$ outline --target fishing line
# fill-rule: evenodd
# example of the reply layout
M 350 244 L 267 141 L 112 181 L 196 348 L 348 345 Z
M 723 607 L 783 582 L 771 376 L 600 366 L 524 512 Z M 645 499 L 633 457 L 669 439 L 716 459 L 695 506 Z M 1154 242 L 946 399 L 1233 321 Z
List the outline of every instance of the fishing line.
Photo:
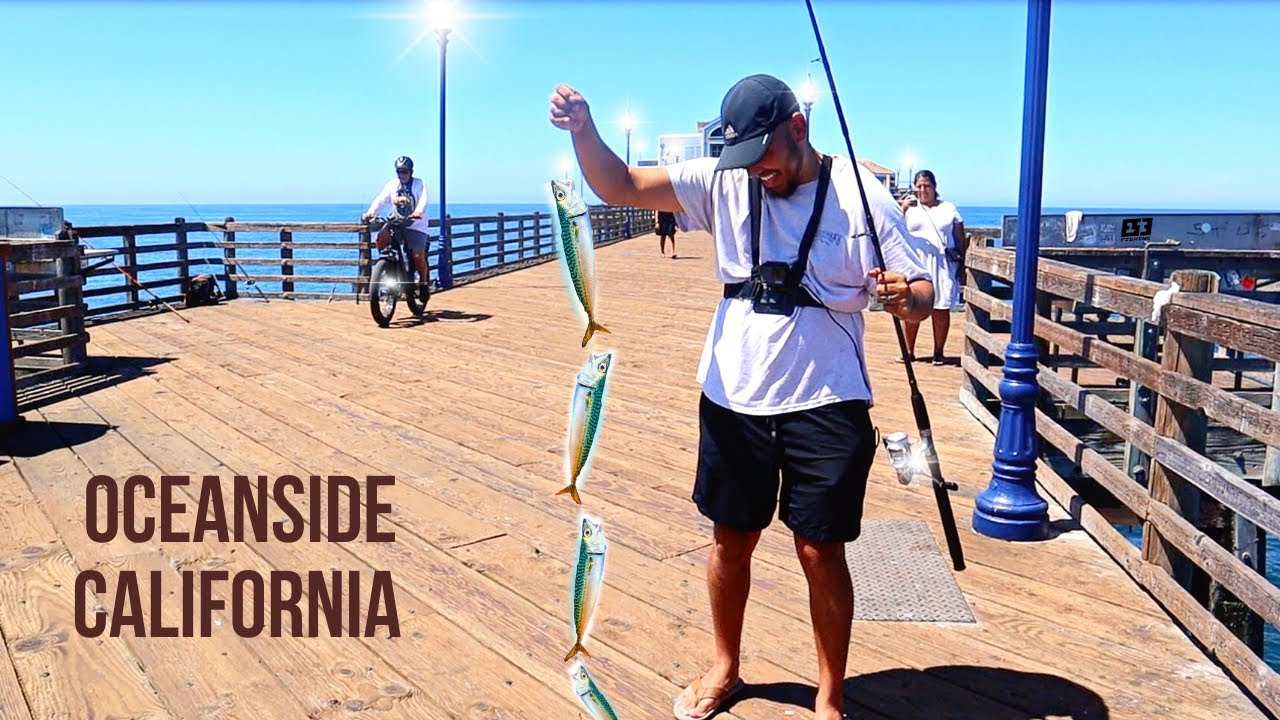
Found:
M 110 264 L 136 286 L 146 292 L 185 322 L 191 322 L 179 313 L 177 309 L 161 298 L 126 271 L 113 260 L 109 260 Z M 30 200 L 37 206 L 43 208 L 44 206 L 6 177 L 0 176 L 9 184 Z M 100 251 L 77 233 L 76 236 L 79 242 L 91 250 Z
M 911 401 L 918 430 L 923 444 L 944 532 L 954 568 L 958 571 L 965 569 L 963 553 L 947 490 L 957 490 L 958 486 L 943 479 L 939 460 L 934 446 L 930 421 L 924 399 L 919 389 L 911 362 L 901 321 L 897 316 L 891 314 L 910 389 Z M 861 198 L 867 228 L 881 269 L 887 268 L 876 227 L 853 148 L 849 131 L 838 94 L 828 57 L 811 0 L 805 0 L 812 27 L 848 152 Z

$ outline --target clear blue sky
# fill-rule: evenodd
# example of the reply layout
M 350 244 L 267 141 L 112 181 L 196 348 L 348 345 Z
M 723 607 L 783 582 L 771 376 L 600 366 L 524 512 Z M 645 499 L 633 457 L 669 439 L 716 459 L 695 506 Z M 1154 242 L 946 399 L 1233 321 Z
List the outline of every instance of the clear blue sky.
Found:
M 434 198 L 438 174 L 438 47 L 432 35 L 404 54 L 422 28 L 423 0 L 384 2 L 153 2 L 0 3 L 4 88 L 0 127 L 0 172 L 44 204 L 122 203 L 366 202 L 388 178 L 396 155 L 412 155 Z M 743 75 L 766 71 L 799 85 L 808 70 L 826 88 L 803 2 L 461 2 L 464 16 L 448 50 L 448 199 L 452 202 L 543 202 L 545 183 L 571 151 L 569 137 L 547 122 L 547 97 L 558 81 L 584 92 L 610 144 L 622 155 L 626 144 L 618 120 L 628 104 L 642 123 L 632 136 L 632 157 L 654 157 L 659 133 L 692 131 L 696 121 L 714 118 L 726 88 Z M 1280 2 L 1060 2 L 1054 3 L 1044 201 L 1049 206 L 1276 209 L 1280 94 L 1275 89 Z M 856 2 L 815 0 L 858 155 L 897 168 L 907 152 L 938 175 L 941 194 L 963 205 L 1012 205 L 1017 203 L 1026 21 L 1025 2 Z M 813 109 L 814 140 L 819 149 L 845 153 L 831 99 L 824 92 Z M 29 204 L 22 194 L 0 181 L 0 205 Z

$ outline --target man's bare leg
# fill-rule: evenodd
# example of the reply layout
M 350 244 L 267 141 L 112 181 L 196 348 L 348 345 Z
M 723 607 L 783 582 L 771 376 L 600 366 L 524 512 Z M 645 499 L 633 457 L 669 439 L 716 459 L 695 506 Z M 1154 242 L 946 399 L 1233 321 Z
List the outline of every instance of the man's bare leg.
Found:
M 815 720 L 838 720 L 843 717 L 843 688 L 850 640 L 854 598 L 851 580 L 846 563 L 843 543 L 817 543 L 796 536 L 795 541 L 798 556 L 808 581 L 811 617 L 814 629 L 819 667 L 819 682 L 815 705 Z
M 713 546 L 708 564 L 708 585 L 716 647 L 716 659 L 713 665 L 702 677 L 703 688 L 729 687 L 739 679 L 741 642 L 745 611 L 751 583 L 750 565 L 752 554 L 760 537 L 760 532 L 742 532 L 716 525 Z M 712 704 L 711 700 L 701 701 L 696 709 L 692 707 L 693 693 L 687 689 L 679 698 L 680 704 L 695 718 L 703 716 Z

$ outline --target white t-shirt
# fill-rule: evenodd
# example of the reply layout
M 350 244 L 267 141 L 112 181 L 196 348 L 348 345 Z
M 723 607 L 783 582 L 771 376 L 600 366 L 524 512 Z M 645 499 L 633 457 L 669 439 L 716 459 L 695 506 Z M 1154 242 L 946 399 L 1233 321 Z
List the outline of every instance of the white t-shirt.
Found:
M 410 184 L 410 190 L 415 200 L 414 212 L 421 212 L 423 216 L 408 227 L 428 234 L 429 220 L 426 213 L 428 205 L 425 185 L 421 178 L 414 177 Z M 367 210 L 367 214 L 385 216 L 392 206 L 393 200 L 400 186 L 400 179 L 396 178 L 387 182 L 372 202 Z
M 791 317 L 754 313 L 750 299 L 723 299 L 716 308 L 703 350 L 697 378 L 709 400 L 744 414 L 773 415 L 854 399 L 872 400 L 870 381 L 865 369 L 862 310 L 874 299 L 875 282 L 867 273 L 879 265 L 866 226 L 862 204 L 851 162 L 835 156 L 830 186 L 802 284 L 826 307 L 799 307 Z M 744 169 L 714 173 L 717 158 L 702 158 L 666 166 L 676 195 L 684 210 L 676 215 L 682 231 L 705 230 L 714 235 L 718 281 L 726 284 L 748 280 L 752 271 L 748 174 Z M 813 208 L 817 179 L 799 186 L 789 198 L 778 198 L 765 193 L 762 211 L 760 262 L 775 260 L 794 262 Z M 889 192 L 868 169 L 859 168 L 888 268 L 912 280 L 929 277 L 908 247 L 904 216 Z
M 926 241 L 940 254 L 946 249 L 955 247 L 954 236 L 954 225 L 964 222 L 957 207 L 949 201 L 940 201 L 937 205 L 927 208 L 918 204 L 909 208 L 906 213 L 907 227 L 910 234 Z

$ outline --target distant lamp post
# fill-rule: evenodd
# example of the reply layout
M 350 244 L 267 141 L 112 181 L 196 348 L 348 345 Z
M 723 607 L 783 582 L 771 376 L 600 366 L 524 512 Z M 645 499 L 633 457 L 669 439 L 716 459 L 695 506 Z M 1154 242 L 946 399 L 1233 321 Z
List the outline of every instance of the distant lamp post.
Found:
M 812 80 L 811 75 L 807 74 L 805 82 L 801 85 L 801 95 L 800 99 L 804 107 L 806 124 L 809 128 L 811 107 L 816 100 L 817 90 L 815 85 Z
M 622 125 L 626 135 L 626 166 L 630 166 L 631 133 L 634 128 L 635 122 L 633 115 L 628 109 L 624 114 L 622 121 Z M 630 209 L 626 210 L 624 228 L 625 237 L 629 238 L 632 236 L 631 219 L 631 214 Z
M 643 153 L 646 148 L 643 138 L 637 138 L 636 142 L 637 158 L 637 163 L 639 164 L 643 163 Z
M 634 118 L 629 110 L 623 114 L 622 124 L 626 137 L 626 164 L 630 166 L 630 156 L 631 134 L 635 124 Z
M 455 0 L 432 0 L 430 8 L 430 18 L 438 39 L 440 54 L 439 90 L 440 94 L 440 121 L 439 164 L 440 170 L 439 193 L 440 217 L 440 255 L 437 272 L 441 287 L 447 289 L 453 285 L 450 229 L 447 220 L 446 193 L 446 53 L 448 37 L 456 22 L 457 16 L 457 6 Z
M 908 152 L 902 156 L 901 165 L 907 171 L 902 183 L 909 191 L 913 183 L 912 172 L 914 168 L 915 160 L 914 155 Z
M 572 183 L 570 174 L 572 165 L 568 159 L 564 159 L 561 166 L 564 177 L 566 183 Z

